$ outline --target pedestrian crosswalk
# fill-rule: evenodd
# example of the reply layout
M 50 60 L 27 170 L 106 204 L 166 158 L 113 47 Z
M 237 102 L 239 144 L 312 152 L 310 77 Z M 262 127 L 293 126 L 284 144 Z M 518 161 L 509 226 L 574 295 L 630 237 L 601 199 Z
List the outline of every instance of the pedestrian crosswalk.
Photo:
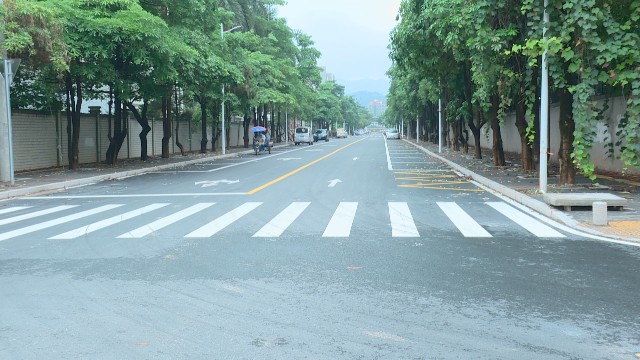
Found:
M 28 236 L 38 236 L 53 240 L 71 240 L 99 233 L 101 238 L 141 239 L 173 226 L 172 234 L 179 233 L 182 238 L 212 238 L 224 230 L 239 226 L 253 238 L 278 238 L 287 234 L 297 221 L 317 223 L 318 234 L 304 234 L 326 238 L 343 238 L 352 236 L 360 221 L 377 228 L 378 233 L 393 238 L 415 238 L 431 236 L 433 230 L 454 231 L 467 238 L 489 238 L 497 236 L 496 224 L 501 224 L 499 235 L 504 236 L 505 232 L 526 233 L 542 238 L 560 238 L 565 236 L 548 225 L 504 202 L 492 202 L 468 204 L 459 204 L 455 202 L 437 202 L 433 204 L 413 204 L 406 202 L 389 202 L 378 207 L 351 202 L 340 202 L 333 207 L 326 204 L 314 207 L 312 202 L 293 202 L 289 204 L 266 205 L 261 202 L 248 202 L 236 204 L 202 202 L 188 205 L 156 203 L 142 205 L 120 204 L 88 205 L 66 205 L 46 207 L 32 206 L 14 206 L 0 209 L 0 241 Z M 233 225 L 243 218 L 251 218 L 251 227 L 247 230 L 245 224 Z M 251 213 L 259 213 L 263 216 L 249 217 Z M 379 213 L 372 214 L 374 207 Z

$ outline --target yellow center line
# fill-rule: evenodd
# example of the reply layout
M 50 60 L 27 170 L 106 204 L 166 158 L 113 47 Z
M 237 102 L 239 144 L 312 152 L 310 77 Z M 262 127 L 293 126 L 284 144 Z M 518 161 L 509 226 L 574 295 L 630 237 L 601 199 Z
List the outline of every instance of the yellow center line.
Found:
M 289 177 L 317 163 L 355 144 L 367 139 L 368 138 L 364 138 L 344 146 L 332 152 L 313 161 L 278 178 L 267 183 L 248 192 L 247 191 L 247 195 L 252 195 Z

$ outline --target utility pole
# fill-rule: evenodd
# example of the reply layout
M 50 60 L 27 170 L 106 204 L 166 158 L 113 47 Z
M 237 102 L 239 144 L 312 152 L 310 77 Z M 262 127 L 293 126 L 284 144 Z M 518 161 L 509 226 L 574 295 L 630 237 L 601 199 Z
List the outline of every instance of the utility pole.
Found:
M 547 160 L 549 117 L 549 105 L 548 82 L 547 46 L 546 42 L 547 38 L 546 33 L 549 20 L 549 15 L 547 11 L 548 0 L 544 0 L 544 14 L 543 41 L 545 49 L 542 55 L 541 84 L 541 95 L 540 118 L 540 131 L 539 168 L 539 185 L 541 194 L 547 192 Z
M 222 129 L 221 133 L 222 139 L 221 143 L 222 147 L 222 155 L 226 154 L 226 138 L 225 115 L 225 86 L 223 83 L 221 92 L 222 96 L 221 101 L 221 123 Z M 241 26 L 236 26 L 226 31 L 225 32 L 222 22 L 220 25 L 221 40 L 224 41 L 224 33 L 229 32 L 241 28 Z
M 0 176 L 0 182 L 10 182 L 13 186 L 14 182 L 14 172 L 11 119 L 10 90 L 12 73 L 11 68 L 12 63 L 8 58 L 6 49 L 4 46 L 4 34 L 0 32 L 0 46 L 2 54 L 2 58 L 4 65 L 4 72 L 0 86 Z M 3 6 L 3 0 L 0 0 L 0 6 Z

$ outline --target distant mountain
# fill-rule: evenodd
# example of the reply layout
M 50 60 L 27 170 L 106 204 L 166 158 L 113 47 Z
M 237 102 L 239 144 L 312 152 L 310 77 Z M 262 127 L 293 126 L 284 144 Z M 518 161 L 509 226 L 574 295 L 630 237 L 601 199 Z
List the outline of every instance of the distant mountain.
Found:
M 338 78 L 337 81 L 340 84 L 345 86 L 345 94 L 353 94 L 359 92 L 373 92 L 383 94 L 387 94 L 389 87 L 389 79 L 386 78 L 382 79 L 370 79 L 346 80 Z
M 386 95 L 376 92 L 363 91 L 359 91 L 348 95 L 350 95 L 355 98 L 359 104 L 367 108 L 369 103 L 374 100 L 379 100 L 385 102 L 386 102 Z

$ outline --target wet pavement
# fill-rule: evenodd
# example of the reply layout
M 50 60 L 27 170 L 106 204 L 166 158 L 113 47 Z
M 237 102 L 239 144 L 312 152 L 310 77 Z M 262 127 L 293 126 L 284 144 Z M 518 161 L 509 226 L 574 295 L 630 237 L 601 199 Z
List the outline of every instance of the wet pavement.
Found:
M 444 146 L 442 153 L 438 154 L 438 145 L 420 142 L 419 147 L 429 155 L 443 161 L 449 161 L 467 170 L 466 174 L 474 177 L 479 176 L 490 189 L 511 198 L 505 188 L 517 191 L 516 200 L 529 207 L 532 203 L 538 206 L 534 209 L 540 212 L 540 208 L 548 208 L 549 212 L 563 215 L 562 219 L 565 224 L 579 230 L 606 237 L 625 241 L 640 242 L 640 176 L 605 173 L 598 174 L 598 178 L 595 183 L 578 174 L 575 186 L 559 186 L 557 169 L 551 166 L 549 170 L 548 183 L 548 192 L 599 193 L 610 193 L 629 200 L 624 208 L 618 211 L 608 211 L 608 226 L 594 226 L 591 208 L 575 208 L 569 211 L 544 205 L 543 195 L 539 190 L 539 180 L 536 173 L 523 171 L 519 163 L 519 156 L 515 154 L 506 154 L 508 166 L 498 167 L 493 165 L 490 151 L 483 150 L 483 160 L 474 159 L 472 148 L 468 153 L 454 151 Z M 77 171 L 72 171 L 65 168 L 55 168 L 17 173 L 14 184 L 0 182 L 0 199 L 29 195 L 79 186 L 90 183 L 137 175 L 152 171 L 166 170 L 207 161 L 238 156 L 243 153 L 250 153 L 251 149 L 239 148 L 228 149 L 226 156 L 219 153 L 190 153 L 185 156 L 175 155 L 167 159 L 156 157 L 143 161 L 136 159 L 121 160 L 114 166 L 101 163 L 85 164 Z

